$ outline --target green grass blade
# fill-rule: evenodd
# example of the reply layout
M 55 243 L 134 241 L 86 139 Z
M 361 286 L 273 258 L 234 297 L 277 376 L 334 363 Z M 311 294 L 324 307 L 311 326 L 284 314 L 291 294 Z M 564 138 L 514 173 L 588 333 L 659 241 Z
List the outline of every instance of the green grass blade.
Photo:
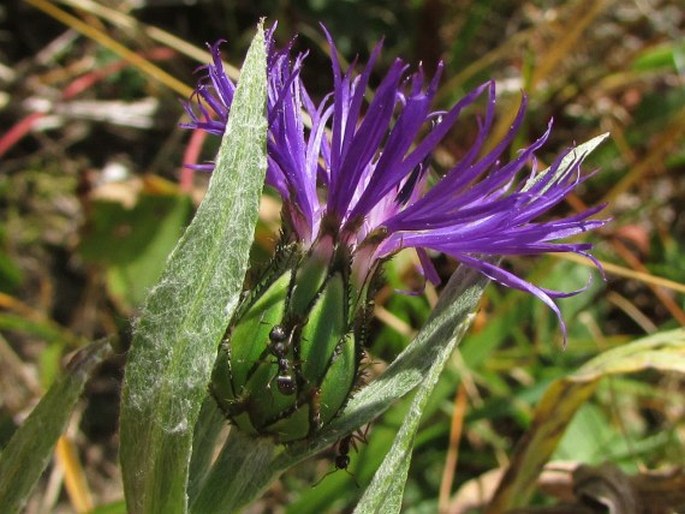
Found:
M 32 489 L 50 460 L 54 446 L 62 433 L 68 421 L 75 403 L 79 398 L 88 379 L 96 367 L 111 351 L 110 345 L 105 340 L 92 344 L 79 351 L 70 362 L 64 375 L 57 379 L 21 427 L 16 430 L 0 457 L 0 504 L 4 513 L 19 512 L 25 503 Z
M 136 328 L 125 376 L 121 415 L 121 459 L 125 491 L 129 512 L 150 514 L 159 513 L 169 514 L 186 511 L 188 474 L 194 427 L 204 398 L 219 340 L 239 299 L 258 213 L 258 206 L 266 169 L 266 61 L 263 31 L 260 26 L 247 55 L 208 192 L 196 215 L 169 259 L 161 279 L 148 298 Z

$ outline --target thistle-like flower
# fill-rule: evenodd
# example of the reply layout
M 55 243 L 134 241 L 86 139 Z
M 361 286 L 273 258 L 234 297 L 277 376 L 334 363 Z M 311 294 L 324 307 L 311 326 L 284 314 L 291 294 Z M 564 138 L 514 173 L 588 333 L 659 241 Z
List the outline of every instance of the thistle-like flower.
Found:
M 360 358 L 359 319 L 369 299 L 369 285 L 382 263 L 403 248 L 416 248 L 425 277 L 434 282 L 439 280 L 426 251 L 443 252 L 501 284 L 533 294 L 551 308 L 558 317 L 565 337 L 566 329 L 554 299 L 578 293 L 553 291 L 534 285 L 499 266 L 499 257 L 569 251 L 589 257 L 590 243 L 558 241 L 602 226 L 606 221 L 590 219 L 602 206 L 558 220 L 539 220 L 582 182 L 579 160 L 561 169 L 562 154 L 542 177 L 535 175 L 534 155 L 548 139 L 549 129 L 507 163 L 502 157 L 521 127 L 526 105 L 525 97 L 508 132 L 489 152 L 482 152 L 495 120 L 495 82 L 479 85 L 447 111 L 431 110 L 442 68 L 429 80 L 420 68 L 411 74 L 406 63 L 396 59 L 370 99 L 367 94 L 370 76 L 382 46 L 377 44 L 364 68 L 357 74 L 354 66 L 342 71 L 332 37 L 326 32 L 331 51 L 333 90 L 317 104 L 307 92 L 300 75 L 306 54 L 291 57 L 291 49 L 275 50 L 272 30 L 268 35 L 268 158 L 267 183 L 282 196 L 285 241 L 264 280 L 252 293 L 227 332 L 222 369 L 215 374 L 214 395 L 237 425 L 257 433 L 269 433 L 286 442 L 310 435 L 339 411 L 354 385 Z M 213 59 L 186 109 L 192 121 L 185 126 L 222 135 L 229 115 L 235 87 L 223 70 L 217 43 L 211 47 Z M 484 95 L 488 103 L 473 146 L 431 187 L 427 186 L 433 152 L 454 126 L 463 110 Z M 325 390 L 333 369 L 342 378 L 344 393 L 334 397 Z M 242 332 L 263 340 L 256 349 L 235 342 Z M 274 393 L 268 401 L 254 400 L 254 387 L 264 387 Z M 308 406 L 302 427 L 293 427 L 289 420 Z M 241 360 L 253 363 L 246 372 Z

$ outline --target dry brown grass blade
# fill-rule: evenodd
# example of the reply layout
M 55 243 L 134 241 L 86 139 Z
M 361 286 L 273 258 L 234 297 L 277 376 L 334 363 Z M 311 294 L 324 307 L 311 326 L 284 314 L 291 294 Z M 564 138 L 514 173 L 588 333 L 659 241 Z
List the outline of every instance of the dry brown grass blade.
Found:
M 73 7 L 98 17 L 123 30 L 130 32 L 132 36 L 153 41 L 166 46 L 202 64 L 211 61 L 212 57 L 208 51 L 201 49 L 170 33 L 154 26 L 148 25 L 137 20 L 128 14 L 106 6 L 92 0 L 58 0 L 59 3 Z M 239 69 L 229 63 L 223 62 L 227 73 L 233 80 L 237 80 L 239 73 Z
M 380 305 L 376 305 L 374 308 L 374 316 L 384 324 L 405 337 L 410 338 L 416 335 L 416 330 L 411 325 L 400 318 Z
M 659 169 L 663 168 L 663 163 L 668 152 L 685 137 L 685 108 L 683 108 L 675 114 L 669 124 L 654 140 L 647 155 L 641 160 L 633 165 L 629 172 L 614 186 L 604 198 L 604 201 L 611 203 L 620 195 L 628 190 L 644 178 L 644 176 Z
M 105 33 L 63 10 L 46 0 L 23 0 L 27 3 L 40 10 L 67 26 L 89 38 L 108 49 L 127 61 L 147 75 L 184 97 L 189 97 L 193 89 L 141 56 L 126 47 Z
M 462 433 L 467 403 L 467 392 L 463 381 L 459 386 L 453 402 L 453 411 L 448 450 L 443 471 L 440 487 L 438 509 L 441 514 L 445 514 L 449 511 L 451 491 L 458 460 L 458 451 Z
M 685 313 L 678 304 L 663 288 L 651 283 L 646 283 L 662 304 L 679 324 L 685 326 Z M 642 273 L 649 274 L 648 268 L 628 249 L 628 247 L 619 240 L 613 240 L 612 245 L 623 260 L 629 264 L 636 271 Z
M 679 329 L 653 335 L 613 349 L 599 355 L 568 376 L 553 382 L 547 390 L 538 404 L 530 427 L 516 446 L 508 468 L 487 510 L 487 514 L 500 514 L 525 505 L 536 486 L 537 479 L 545 464 L 552 455 L 565 431 L 577 411 L 592 395 L 601 379 L 609 376 L 651 370 L 685 374 L 685 330 Z
M 506 61 L 512 57 L 512 54 L 520 55 L 520 47 L 538 28 L 533 29 L 528 29 L 517 33 L 508 38 L 505 43 L 490 51 L 471 63 L 458 73 L 445 82 L 437 93 L 436 98 L 438 104 L 444 102 L 471 78 L 480 72 L 500 62 Z
M 685 284 L 677 282 L 661 277 L 647 273 L 634 270 L 600 260 L 600 262 L 607 273 L 613 275 L 633 279 L 647 284 L 665 288 L 676 292 L 685 293 Z M 590 267 L 594 267 L 593 263 L 584 257 L 574 254 L 552 254 L 557 258 L 574 262 Z
M 559 37 L 547 46 L 548 50 L 539 56 L 526 89 L 532 94 L 536 93 L 536 88 L 558 67 L 559 63 L 569 59 L 575 44 L 592 22 L 608 7 L 612 0 L 604 0 L 596 2 L 590 2 L 582 0 L 575 5 L 558 14 L 558 18 L 564 20 L 564 25 L 560 27 L 555 27 Z M 501 117 L 492 132 L 490 147 L 494 146 L 508 132 L 516 114 L 515 101 L 513 97 L 508 97 L 499 102 Z M 536 27 L 535 33 L 541 33 L 548 29 L 546 25 Z
M 86 340 L 78 336 L 66 328 L 49 318 L 42 312 L 34 309 L 20 300 L 10 295 L 0 292 L 0 309 L 6 310 L 12 314 L 23 318 L 26 322 L 26 326 L 30 326 L 35 325 L 44 329 L 38 332 L 48 331 L 68 347 L 73 348 L 79 348 L 86 344 Z
M 565 22 L 564 27 L 560 30 L 561 36 L 549 46 L 549 50 L 542 57 L 533 71 L 530 86 L 532 91 L 542 81 L 546 79 L 557 67 L 560 63 L 569 58 L 574 46 L 583 33 L 602 12 L 611 4 L 611 0 L 594 1 L 582 0 L 576 3 L 575 8 L 569 9 L 570 13 L 562 13 L 561 17 Z
M 31 307 L 17 298 L 8 294 L 0 292 L 0 308 L 12 311 L 32 321 L 45 321 L 47 318 L 43 313 Z
M 55 450 L 55 456 L 57 461 L 64 471 L 64 484 L 74 509 L 78 514 L 89 512 L 94 506 L 91 492 L 87 482 L 84 470 L 77 453 L 76 449 L 70 439 L 63 434 L 58 441 Z
M 609 240 L 609 242 L 618 256 L 631 267 L 634 275 L 633 277 L 629 277 L 640 281 L 646 284 L 652 291 L 664 307 L 680 324 L 685 326 L 685 313 L 668 292 L 664 290 L 664 285 L 656 283 L 660 278 L 656 277 L 657 281 L 651 281 L 640 280 L 645 276 L 654 277 L 645 266 L 622 241 L 614 237 Z M 580 198 L 574 195 L 570 195 L 567 200 L 573 207 L 576 212 L 582 212 L 588 208 Z M 685 285 L 679 284 L 673 282 L 674 285 L 682 285 L 682 289 L 675 289 L 684 292 Z M 625 141 L 620 137 L 614 141 Z M 626 269 L 626 274 L 631 270 Z M 623 143 L 618 143 L 619 147 Z

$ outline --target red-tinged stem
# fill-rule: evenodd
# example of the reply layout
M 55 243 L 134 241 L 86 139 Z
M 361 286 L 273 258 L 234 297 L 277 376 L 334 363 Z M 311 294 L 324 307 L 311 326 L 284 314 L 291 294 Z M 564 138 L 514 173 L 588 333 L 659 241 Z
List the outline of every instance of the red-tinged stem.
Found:
M 207 133 L 201 130 L 194 130 L 184 152 L 183 161 L 183 165 L 180 172 L 180 182 L 179 184 L 181 191 L 188 193 L 192 190 L 193 179 L 195 170 L 189 166 L 196 164 L 198 160 L 202 147 L 204 141 L 206 137 Z

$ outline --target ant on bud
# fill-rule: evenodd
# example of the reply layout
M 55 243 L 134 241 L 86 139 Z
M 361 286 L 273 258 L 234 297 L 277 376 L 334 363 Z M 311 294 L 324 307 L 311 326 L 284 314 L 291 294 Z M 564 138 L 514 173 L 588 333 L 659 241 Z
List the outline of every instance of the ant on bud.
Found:
M 337 444 L 337 453 L 334 460 L 335 468 L 327 473 L 312 486 L 315 487 L 327 477 L 339 470 L 342 470 L 352 477 L 358 488 L 360 486 L 356 478 L 348 469 L 351 459 L 349 455 L 351 448 L 358 452 L 357 442 L 368 444 L 367 435 L 371 424 L 367 424 L 363 430 L 360 428 L 340 439 Z
M 275 379 L 279 392 L 284 395 L 291 395 L 295 393 L 296 383 L 292 375 L 290 362 L 287 357 L 287 353 L 293 336 L 293 330 L 288 334 L 282 325 L 273 325 L 269 335 L 270 342 L 268 346 L 269 350 L 277 359 L 278 373 Z

